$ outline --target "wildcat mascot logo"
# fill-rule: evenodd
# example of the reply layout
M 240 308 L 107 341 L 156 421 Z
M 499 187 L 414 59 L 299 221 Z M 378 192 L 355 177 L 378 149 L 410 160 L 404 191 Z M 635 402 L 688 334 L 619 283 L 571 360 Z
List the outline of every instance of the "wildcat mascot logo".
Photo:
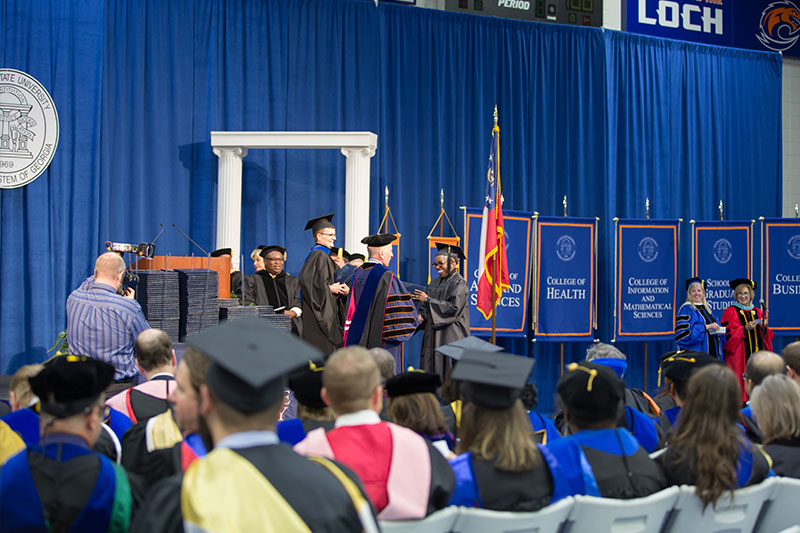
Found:
M 760 33 L 755 36 L 767 48 L 774 51 L 784 51 L 794 46 L 800 36 L 800 10 L 794 3 L 787 0 L 770 3 L 762 13 L 760 21 Z

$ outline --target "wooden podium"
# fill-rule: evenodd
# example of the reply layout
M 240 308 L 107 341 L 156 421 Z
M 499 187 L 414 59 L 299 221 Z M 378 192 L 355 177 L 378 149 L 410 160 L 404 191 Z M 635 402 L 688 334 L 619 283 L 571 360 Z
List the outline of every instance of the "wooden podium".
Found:
M 142 258 L 129 268 L 132 270 L 160 270 L 183 269 L 206 269 L 215 270 L 218 274 L 218 298 L 230 298 L 230 287 L 231 257 L 225 257 L 177 256 L 156 256 L 151 259 Z

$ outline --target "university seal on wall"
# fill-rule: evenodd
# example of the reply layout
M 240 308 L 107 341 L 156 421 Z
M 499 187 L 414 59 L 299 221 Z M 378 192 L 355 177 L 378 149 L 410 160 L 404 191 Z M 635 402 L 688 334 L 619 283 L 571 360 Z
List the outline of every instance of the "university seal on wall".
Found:
M 732 256 L 732 248 L 731 242 L 724 238 L 719 238 L 714 244 L 712 248 L 714 258 L 717 262 L 721 264 L 725 264 L 729 262 Z
M 641 239 L 638 245 L 638 254 L 641 260 L 647 263 L 654 261 L 659 256 L 659 246 L 656 240 L 648 236 Z
M 794 235 L 787 241 L 786 248 L 788 253 L 792 258 L 796 260 L 800 260 L 800 235 Z
M 556 247 L 557 256 L 558 256 L 560 260 L 567 262 L 572 260 L 576 252 L 576 244 L 573 238 L 568 235 L 563 235 L 557 240 Z
M 0 188 L 17 188 L 28 184 L 41 175 L 48 167 L 52 160 L 58 143 L 59 127 L 57 112 L 51 95 L 36 79 L 26 73 L 12 69 L 0 69 Z

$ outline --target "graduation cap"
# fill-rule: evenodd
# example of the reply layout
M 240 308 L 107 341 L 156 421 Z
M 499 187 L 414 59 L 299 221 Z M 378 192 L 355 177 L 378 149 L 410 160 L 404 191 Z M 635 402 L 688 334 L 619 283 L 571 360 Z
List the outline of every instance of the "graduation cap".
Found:
M 277 251 L 281 253 L 284 261 L 286 257 L 286 249 L 278 245 L 270 245 L 268 246 L 259 247 L 261 248 L 260 254 L 262 258 L 266 259 L 266 257 L 270 252 Z
M 501 353 L 496 353 L 489 355 L 487 351 L 466 350 L 452 372 L 451 379 L 462 381 L 462 396 L 464 401 L 473 403 L 488 409 L 501 410 L 510 408 L 519 397 L 523 388 L 534 365 L 535 359 Z
M 567 367 L 557 386 L 557 391 L 568 408 L 580 416 L 586 418 L 600 420 L 616 417 L 621 402 L 625 393 L 625 384 L 610 367 L 585 361 L 578 363 L 570 363 Z
M 289 388 L 293 391 L 298 402 L 303 405 L 315 409 L 321 409 L 327 407 L 321 397 L 321 390 L 323 386 L 322 377 L 324 366 L 315 364 L 313 361 L 309 361 L 307 366 L 300 371 L 295 373 L 289 378 L 288 383 Z
M 44 364 L 43 369 L 36 375 L 28 378 L 34 394 L 40 398 L 43 411 L 57 418 L 66 418 L 84 411 L 88 407 L 95 403 L 101 394 L 112 381 L 115 371 L 114 367 L 102 361 L 84 356 L 65 355 L 55 357 Z
M 339 247 L 331 247 L 329 255 L 339 257 L 339 258 L 343 258 L 349 261 L 350 260 L 350 256 L 343 248 Z
M 659 371 L 659 386 L 662 373 L 670 381 L 680 384 L 687 383 L 692 374 L 696 369 L 701 368 L 710 364 L 721 363 L 717 358 L 711 356 L 707 353 L 689 350 L 683 351 L 678 351 L 668 352 L 661 357 Z
M 228 256 L 232 256 L 232 248 L 221 248 L 211 252 L 210 256 L 213 257 L 221 257 L 226 255 Z
M 313 233 L 317 233 L 323 229 L 330 228 L 335 228 L 331 221 L 334 216 L 334 213 L 330 213 L 325 215 L 309 219 L 304 229 L 305 230 L 312 229 Z
M 480 351 L 490 353 L 503 351 L 503 348 L 490 343 L 475 336 L 468 336 L 448 344 L 437 347 L 435 351 L 456 361 L 459 361 L 466 350 Z
M 394 376 L 388 379 L 385 384 L 385 388 L 387 393 L 390 398 L 419 393 L 430 393 L 435 394 L 436 388 L 441 386 L 441 379 L 439 375 L 425 372 L 421 370 L 416 370 L 410 367 L 408 371 Z
M 188 338 L 186 342 L 212 359 L 207 372 L 207 384 L 221 400 L 240 412 L 253 413 L 262 410 L 281 398 L 286 382 L 286 376 L 311 360 L 321 360 L 323 356 L 317 349 L 296 337 L 271 326 L 261 318 L 250 316 L 229 321 Z
M 701 278 L 697 277 L 693 277 L 686 280 L 686 287 L 687 291 L 692 284 L 696 283 L 700 283 L 702 286 L 703 290 L 706 290 L 707 286 L 707 285 L 706 281 Z
M 446 255 L 453 258 L 466 260 L 466 257 L 461 247 L 454 245 L 443 243 L 436 243 L 437 248 L 437 252 L 436 256 Z
M 368 236 L 362 239 L 360 242 L 370 247 L 381 247 L 389 245 L 397 239 L 397 236 L 394 234 L 387 233 L 385 234 L 377 234 Z
M 350 256 L 350 261 L 357 260 L 365 261 L 367 257 L 363 254 L 359 253 L 351 253 Z
M 738 278 L 730 281 L 729 285 L 734 291 L 739 285 L 744 285 L 749 286 L 751 290 L 755 291 L 757 286 L 756 282 L 747 278 Z

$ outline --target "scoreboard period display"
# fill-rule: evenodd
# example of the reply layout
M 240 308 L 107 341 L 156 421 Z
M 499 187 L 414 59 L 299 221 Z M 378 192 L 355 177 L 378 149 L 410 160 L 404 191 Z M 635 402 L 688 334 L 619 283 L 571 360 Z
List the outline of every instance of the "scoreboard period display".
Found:
M 602 0 L 446 0 L 445 9 L 449 11 L 502 17 L 536 21 L 602 27 Z

